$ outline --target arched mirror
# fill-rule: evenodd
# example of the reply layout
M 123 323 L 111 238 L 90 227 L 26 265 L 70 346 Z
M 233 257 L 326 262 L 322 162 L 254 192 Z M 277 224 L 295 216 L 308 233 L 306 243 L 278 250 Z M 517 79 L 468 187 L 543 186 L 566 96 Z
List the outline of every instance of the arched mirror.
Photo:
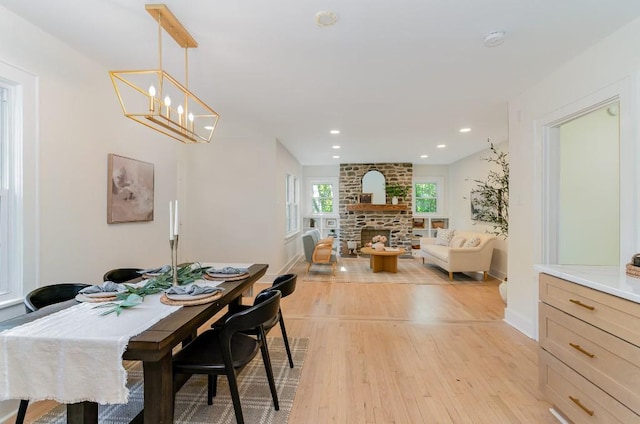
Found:
M 362 181 L 362 193 L 372 193 L 372 204 L 386 204 L 385 177 L 381 172 L 373 170 L 375 171 L 369 171 L 363 176 Z

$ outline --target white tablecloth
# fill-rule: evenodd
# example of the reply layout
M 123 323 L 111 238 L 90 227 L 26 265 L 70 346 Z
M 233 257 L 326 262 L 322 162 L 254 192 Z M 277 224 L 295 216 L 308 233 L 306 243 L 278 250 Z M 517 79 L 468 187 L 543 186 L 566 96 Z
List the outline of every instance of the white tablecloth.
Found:
M 92 401 L 102 404 L 127 403 L 129 392 L 126 387 L 127 373 L 122 364 L 122 356 L 130 338 L 142 332 L 181 307 L 164 305 L 159 301 L 160 295 L 145 296 L 144 302 L 136 307 L 124 310 L 119 317 L 114 313 L 104 316 L 100 316 L 106 309 L 94 308 L 98 303 L 83 303 L 31 322 L 0 333 L 0 400 L 11 399 L 28 399 L 33 400 L 52 399 L 62 403 L 73 403 L 83 401 Z

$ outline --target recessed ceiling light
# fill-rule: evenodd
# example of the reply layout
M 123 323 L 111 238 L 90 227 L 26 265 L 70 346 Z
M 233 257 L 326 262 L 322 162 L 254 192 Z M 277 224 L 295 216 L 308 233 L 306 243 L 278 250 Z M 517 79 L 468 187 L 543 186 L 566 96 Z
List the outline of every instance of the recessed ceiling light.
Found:
M 461 128 L 459 131 L 459 132 L 464 133 L 470 132 L 472 130 L 469 128 Z
M 335 135 L 340 134 L 340 130 L 331 130 L 330 133 L 331 134 Z
M 430 156 L 426 155 L 421 155 L 420 158 L 427 158 Z
M 337 16 L 334 12 L 328 11 L 321 11 L 315 14 L 315 21 L 318 27 L 328 27 L 334 25 L 337 21 Z
M 485 36 L 484 41 L 484 45 L 487 47 L 494 47 L 503 44 L 505 36 L 505 32 L 503 31 L 497 31 L 489 33 Z
M 441 149 L 446 147 L 446 144 L 440 144 L 436 146 L 436 147 Z
M 341 157 L 337 155 L 334 155 L 333 157 L 334 159 L 338 159 Z
M 337 145 L 332 146 L 333 149 L 340 149 L 341 146 Z

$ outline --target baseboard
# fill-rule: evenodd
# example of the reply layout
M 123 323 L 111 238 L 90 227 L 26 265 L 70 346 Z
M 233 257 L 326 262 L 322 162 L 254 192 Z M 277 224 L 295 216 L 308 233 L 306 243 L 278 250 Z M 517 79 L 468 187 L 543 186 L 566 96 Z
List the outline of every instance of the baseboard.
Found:
M 507 306 L 505 312 L 504 321 L 508 324 L 532 339 L 536 340 L 535 327 L 532 321 L 523 315 L 519 314 L 515 312 Z

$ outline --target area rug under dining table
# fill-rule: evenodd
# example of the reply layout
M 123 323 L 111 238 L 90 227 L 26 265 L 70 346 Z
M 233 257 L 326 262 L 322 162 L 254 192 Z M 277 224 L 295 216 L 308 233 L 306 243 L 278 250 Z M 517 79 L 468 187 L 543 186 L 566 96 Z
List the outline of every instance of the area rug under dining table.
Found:
M 274 376 L 279 397 L 280 411 L 273 409 L 273 403 L 261 356 L 257 356 L 238 376 L 239 390 L 245 422 L 267 424 L 286 424 L 292 407 L 302 368 L 308 347 L 308 339 L 288 337 L 295 366 L 292 370 L 289 366 L 283 342 L 280 337 L 269 337 L 268 342 Z M 177 392 L 176 399 L 174 424 L 229 424 L 236 423 L 234 411 L 226 379 L 223 375 L 218 378 L 218 389 L 213 405 L 207 405 L 207 380 L 205 375 L 195 375 Z M 121 405 L 99 405 L 99 422 L 111 424 L 128 424 L 143 408 L 143 376 L 141 363 L 137 363 L 129 369 L 128 386 L 131 390 L 128 404 Z M 66 406 L 59 405 L 35 421 L 34 424 L 66 424 Z

